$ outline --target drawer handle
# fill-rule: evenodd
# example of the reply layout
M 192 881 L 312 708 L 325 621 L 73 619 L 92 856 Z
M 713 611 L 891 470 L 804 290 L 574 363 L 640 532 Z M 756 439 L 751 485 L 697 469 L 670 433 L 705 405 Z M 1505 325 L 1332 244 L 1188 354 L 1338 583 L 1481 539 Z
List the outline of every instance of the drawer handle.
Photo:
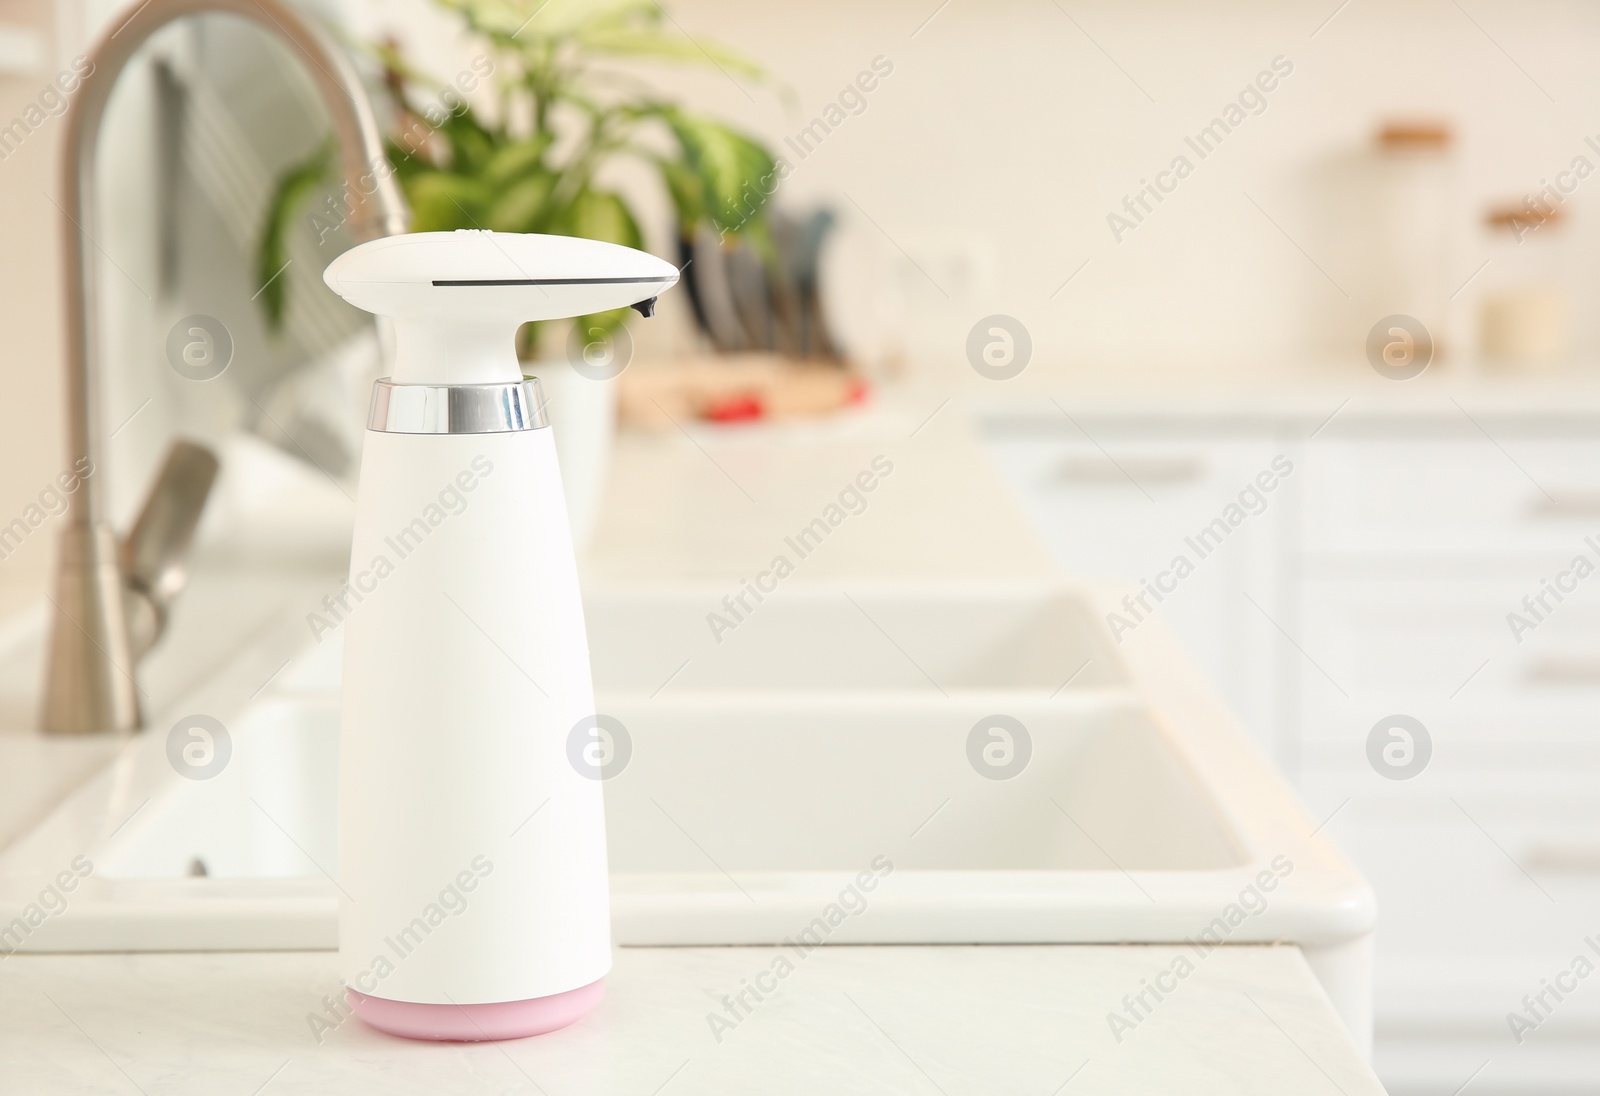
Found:
M 1544 656 L 1530 661 L 1523 673 L 1524 683 L 1541 686 L 1600 686 L 1600 656 Z
M 1528 870 L 1562 874 L 1600 874 L 1600 844 L 1541 844 L 1529 846 L 1520 861 Z
M 1586 520 L 1600 517 L 1600 490 L 1584 491 L 1557 491 L 1550 495 L 1537 497 L 1529 504 L 1528 511 L 1534 517 L 1547 520 Z
M 1114 462 L 1108 458 L 1073 457 L 1063 461 L 1058 467 L 1054 477 L 1058 483 L 1074 485 L 1117 486 L 1126 487 L 1181 484 L 1200 480 L 1204 470 L 1200 461 L 1194 458 L 1138 458 Z

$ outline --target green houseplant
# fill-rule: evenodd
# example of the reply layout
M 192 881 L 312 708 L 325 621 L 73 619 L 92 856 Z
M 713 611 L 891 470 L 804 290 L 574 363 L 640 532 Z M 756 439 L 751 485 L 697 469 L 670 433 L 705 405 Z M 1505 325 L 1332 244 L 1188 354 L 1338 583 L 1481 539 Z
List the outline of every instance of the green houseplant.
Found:
M 652 0 L 435 0 L 458 16 L 485 51 L 452 83 L 441 83 L 413 69 L 392 43 L 374 45 L 396 108 L 396 125 L 388 143 L 388 162 L 412 208 L 414 232 L 470 228 L 577 235 L 641 248 L 639 219 L 625 196 L 600 184 L 596 174 L 615 157 L 631 157 L 649 166 L 671 199 L 681 240 L 707 225 L 723 236 L 741 234 L 764 251 L 764 208 L 777 164 L 763 144 L 722 123 L 669 102 L 606 63 L 646 60 L 715 66 L 730 78 L 762 79 L 760 67 L 733 51 L 667 26 L 666 13 Z M 332 147 L 326 146 L 281 176 L 264 220 L 257 259 L 263 290 L 259 297 L 270 329 L 282 329 L 287 301 L 283 277 L 289 236 L 311 199 L 335 184 L 339 170 Z M 333 197 L 311 219 L 320 234 L 341 219 L 340 199 Z M 609 330 L 622 322 L 626 310 L 583 319 L 585 329 Z M 524 329 L 523 356 L 535 353 L 537 333 L 533 324 Z M 481 87 L 487 110 L 472 106 L 464 95 Z

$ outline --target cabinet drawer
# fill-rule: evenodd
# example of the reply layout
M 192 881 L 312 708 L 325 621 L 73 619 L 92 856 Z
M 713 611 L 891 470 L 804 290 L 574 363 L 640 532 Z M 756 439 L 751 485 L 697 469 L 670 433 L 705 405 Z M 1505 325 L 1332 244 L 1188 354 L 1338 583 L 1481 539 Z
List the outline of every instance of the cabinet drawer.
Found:
M 1077 574 L 1133 580 L 1151 577 L 1180 553 L 1199 554 L 1185 542 L 1196 537 L 1233 504 L 1245 518 L 1229 530 L 1220 546 L 1233 556 L 1241 545 L 1268 560 L 1276 546 L 1274 531 L 1282 519 L 1285 498 L 1299 488 L 1297 465 L 1266 441 L 1165 440 L 1106 431 L 1085 422 L 1093 437 L 1030 434 L 1019 437 L 986 434 L 987 447 L 1040 526 L 1043 535 L 1066 565 Z M 1263 491 L 1255 481 L 1265 472 L 1273 487 Z
M 1532 570 L 1527 575 L 1469 581 L 1311 580 L 1304 582 L 1306 650 L 1317 666 L 1304 661 L 1300 668 L 1308 763 L 1331 760 L 1330 747 L 1360 747 L 1374 720 L 1397 711 L 1421 719 L 1438 742 L 1460 745 L 1453 763 L 1518 764 L 1517 755 L 1487 749 L 1490 744 L 1531 747 L 1524 756 L 1587 765 L 1586 755 L 1539 752 L 1534 745 L 1600 743 L 1600 572 L 1579 588 L 1534 620 L 1521 599 L 1539 588 L 1542 575 Z M 1533 624 L 1515 636 L 1506 617 L 1514 612 Z
M 1475 431 L 1470 435 L 1405 439 L 1332 439 L 1307 446 L 1307 490 L 1316 503 L 1307 510 L 1305 552 L 1318 553 L 1479 555 L 1524 553 L 1568 555 L 1584 549 L 1584 537 L 1600 533 L 1600 438 L 1549 440 L 1521 434 L 1490 439 Z
M 1405 784 L 1378 796 L 1356 795 L 1334 817 L 1323 832 L 1344 849 L 1372 885 L 1379 908 L 1375 965 L 1380 1023 L 1417 1023 L 1488 1032 L 1506 1038 L 1505 1012 L 1582 952 L 1595 959 L 1582 942 L 1600 926 L 1600 803 L 1592 796 L 1473 794 L 1469 789 L 1453 799 Z M 1349 793 L 1325 780 L 1312 779 L 1304 789 L 1319 820 L 1328 816 Z M 1581 993 L 1561 1010 L 1567 1021 L 1585 1018 L 1591 1032 L 1600 1015 L 1600 1001 Z

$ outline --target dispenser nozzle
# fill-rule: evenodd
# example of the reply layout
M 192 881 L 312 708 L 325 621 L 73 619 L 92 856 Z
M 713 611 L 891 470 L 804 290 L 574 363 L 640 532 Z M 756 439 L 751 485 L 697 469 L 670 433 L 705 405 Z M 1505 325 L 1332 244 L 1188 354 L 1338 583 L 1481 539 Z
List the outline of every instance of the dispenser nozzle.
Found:
M 649 298 L 635 303 L 629 306 L 637 311 L 643 317 L 648 318 L 654 315 L 657 298 L 653 296 Z

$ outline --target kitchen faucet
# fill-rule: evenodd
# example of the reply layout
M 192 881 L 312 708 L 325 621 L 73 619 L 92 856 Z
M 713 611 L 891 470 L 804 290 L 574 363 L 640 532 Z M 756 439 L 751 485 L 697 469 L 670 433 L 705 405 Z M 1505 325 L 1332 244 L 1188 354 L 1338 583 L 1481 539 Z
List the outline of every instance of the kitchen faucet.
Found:
M 288 44 L 304 61 L 331 117 L 348 179 L 363 181 L 348 223 L 358 241 L 404 232 L 408 222 L 407 206 L 389 169 L 371 102 L 350 60 L 329 36 L 283 0 L 147 0 L 104 36 L 89 55 L 91 66 L 66 117 L 61 205 L 64 248 L 69 465 L 87 471 L 80 490 L 74 493 L 61 539 L 52 603 L 54 611 L 41 718 L 46 733 L 81 733 L 134 730 L 143 724 L 140 694 L 134 674 L 137 663 L 161 635 L 171 603 L 186 582 L 188 550 L 218 467 L 214 455 L 190 441 L 175 442 L 128 537 L 120 539 L 109 523 L 101 474 L 104 349 L 97 341 L 95 155 L 106 105 L 122 71 L 140 46 L 156 31 L 184 15 L 227 13 L 250 21 Z

